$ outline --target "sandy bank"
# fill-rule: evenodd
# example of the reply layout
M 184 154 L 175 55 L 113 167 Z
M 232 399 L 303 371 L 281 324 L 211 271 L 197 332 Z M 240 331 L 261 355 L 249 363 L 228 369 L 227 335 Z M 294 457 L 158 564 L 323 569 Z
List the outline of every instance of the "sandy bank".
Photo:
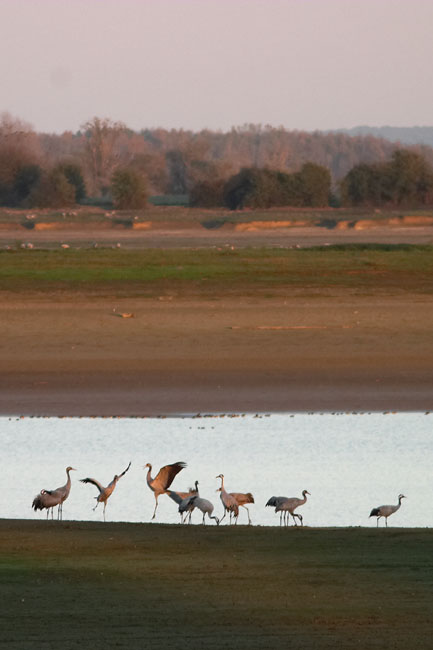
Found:
M 23 296 L 4 296 L 2 301 L 0 351 L 0 412 L 4 414 L 65 415 L 151 415 L 208 412 L 237 412 L 429 410 L 433 408 L 433 299 L 428 296 L 354 296 L 349 291 L 339 290 L 327 297 L 229 298 L 211 300 L 186 298 L 163 301 L 155 299 L 63 298 L 54 300 Z M 132 312 L 135 318 L 125 319 L 115 317 L 114 310 Z

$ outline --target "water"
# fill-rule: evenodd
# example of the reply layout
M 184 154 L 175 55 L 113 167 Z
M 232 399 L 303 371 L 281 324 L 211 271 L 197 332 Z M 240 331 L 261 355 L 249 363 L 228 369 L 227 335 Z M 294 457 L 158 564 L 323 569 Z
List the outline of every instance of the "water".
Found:
M 1 435 L 0 518 L 45 519 L 45 514 L 31 510 L 32 500 L 41 488 L 52 489 L 66 483 L 66 465 L 76 467 L 70 496 L 64 505 L 64 519 L 102 521 L 102 505 L 93 513 L 97 488 L 78 482 L 79 478 L 92 477 L 106 485 L 132 461 L 131 469 L 119 482 L 108 502 L 106 513 L 107 521 L 147 522 L 151 518 L 155 502 L 153 494 L 146 485 L 145 463 L 153 463 L 153 477 L 162 465 L 184 460 L 188 465 L 174 480 L 172 488 L 184 491 L 198 479 L 201 495 L 215 503 L 215 514 L 222 516 L 222 506 L 219 499 L 217 474 L 224 473 L 227 491 L 252 492 L 256 502 L 249 507 L 254 525 L 278 525 L 280 517 L 264 505 L 271 495 L 300 496 L 304 488 L 312 494 L 300 511 L 307 526 L 376 526 L 376 520 L 367 518 L 371 508 L 383 504 L 396 503 L 400 491 L 407 496 L 400 510 L 389 519 L 389 526 L 424 527 L 433 525 L 433 490 L 431 475 L 433 441 L 432 416 L 416 413 L 397 414 L 333 415 L 307 414 L 234 417 L 147 419 L 27 418 L 0 418 Z M 160 496 L 156 522 L 175 523 L 179 521 L 176 505 L 166 496 Z M 239 523 L 247 523 L 247 513 L 241 508 Z M 201 522 L 201 513 L 194 512 L 193 523 Z

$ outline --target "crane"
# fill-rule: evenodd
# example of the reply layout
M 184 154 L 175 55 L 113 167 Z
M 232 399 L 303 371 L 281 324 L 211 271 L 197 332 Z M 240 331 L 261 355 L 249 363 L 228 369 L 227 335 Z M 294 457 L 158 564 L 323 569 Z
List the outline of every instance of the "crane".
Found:
M 300 515 L 294 512 L 296 508 L 306 503 L 307 499 L 307 495 L 312 495 L 306 490 L 302 491 L 303 498 L 291 497 L 293 498 L 272 496 L 265 505 L 275 507 L 275 513 L 280 512 L 280 527 L 283 523 L 287 526 L 289 522 L 290 515 L 292 515 L 295 525 L 297 525 L 296 519 L 297 517 L 303 526 L 303 517 Z
M 181 517 L 181 523 L 185 523 L 189 513 L 189 523 L 191 523 L 191 515 L 194 508 L 190 507 L 192 497 L 199 496 L 199 491 L 198 487 L 199 483 L 196 479 L 194 489 L 190 487 L 188 492 L 174 492 L 174 494 L 169 494 L 170 498 L 172 498 L 178 505 L 178 511 Z
M 232 520 L 232 516 L 236 517 L 235 518 L 235 524 L 237 523 L 237 519 L 239 514 L 239 505 L 236 499 L 231 494 L 227 493 L 224 487 L 223 475 L 219 475 L 215 478 L 222 478 L 221 487 L 216 490 L 216 491 L 221 493 L 220 496 L 224 509 L 224 514 L 219 523 L 223 520 L 228 511 L 230 514 L 230 524 Z
M 205 515 L 207 514 L 210 519 L 214 519 L 219 526 L 220 521 L 218 517 L 212 515 L 214 508 L 213 504 L 208 500 L 199 496 L 193 496 L 189 498 L 189 502 L 190 522 L 192 511 L 197 507 L 203 514 L 202 524 L 205 525 Z
M 378 528 L 380 518 L 384 516 L 386 526 L 387 528 L 387 521 L 388 517 L 394 513 L 400 508 L 402 499 L 407 498 L 404 494 L 399 494 L 398 499 L 398 505 L 383 505 L 372 509 L 369 517 L 376 516 L 377 518 L 377 526 Z
M 54 490 L 48 490 L 42 489 L 40 493 L 35 497 L 32 503 L 32 507 L 35 511 L 40 510 L 47 509 L 47 520 L 49 515 L 49 511 L 51 508 L 51 517 L 53 520 L 53 511 L 55 506 L 58 506 L 58 520 L 62 520 L 62 510 L 63 502 L 68 498 L 71 487 L 70 471 L 76 471 L 74 467 L 69 466 L 66 468 L 67 480 L 66 484 Z
M 97 487 L 99 491 L 99 495 L 95 498 L 97 502 L 93 510 L 95 511 L 100 502 L 104 504 L 103 511 L 103 518 L 105 523 L 105 511 L 108 499 L 114 490 L 118 481 L 129 469 L 131 465 L 131 461 L 127 468 L 119 475 L 115 475 L 112 480 L 107 487 L 102 486 L 96 479 L 90 478 L 84 478 L 79 481 L 85 484 L 91 484 Z
M 248 508 L 246 506 L 247 503 L 254 503 L 254 496 L 250 493 L 240 493 L 230 492 L 230 496 L 234 497 L 238 505 L 242 507 L 247 511 L 248 519 L 248 524 L 251 525 L 251 521 Z M 225 475 L 221 474 L 216 477 L 221 479 L 221 487 L 224 487 L 224 476 Z
M 167 493 L 170 486 L 175 477 L 182 469 L 186 467 L 186 463 L 182 462 L 177 462 L 162 467 L 154 478 L 151 477 L 152 465 L 148 462 L 144 468 L 148 468 L 147 477 L 146 477 L 149 488 L 153 491 L 155 499 L 155 507 L 152 520 L 155 518 L 158 505 L 158 497 L 163 494 Z

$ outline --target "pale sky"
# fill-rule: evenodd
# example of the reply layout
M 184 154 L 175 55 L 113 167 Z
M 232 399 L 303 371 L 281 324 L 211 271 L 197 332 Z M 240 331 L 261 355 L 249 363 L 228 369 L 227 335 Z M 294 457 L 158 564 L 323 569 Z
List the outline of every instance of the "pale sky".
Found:
M 413 126 L 433 124 L 433 0 L 0 0 L 0 112 L 6 111 L 31 123 L 38 131 L 57 132 L 76 129 L 93 115 L 122 121 L 134 129 L 152 127 L 226 130 L 246 123 L 265 124 L 303 130 L 328 129 L 361 125 Z

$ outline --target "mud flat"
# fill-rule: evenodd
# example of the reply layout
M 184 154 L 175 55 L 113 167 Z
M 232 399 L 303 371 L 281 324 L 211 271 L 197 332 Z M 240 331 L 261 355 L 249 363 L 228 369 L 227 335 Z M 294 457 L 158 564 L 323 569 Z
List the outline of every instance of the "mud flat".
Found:
M 1 316 L 0 413 L 10 415 L 114 415 L 132 416 L 234 412 L 433 410 L 432 367 L 433 296 L 404 292 L 393 296 L 381 291 L 367 295 L 358 295 L 347 289 L 333 289 L 331 296 L 310 294 L 297 290 L 268 298 L 259 296 L 205 298 L 197 296 L 142 298 L 95 297 L 64 293 L 53 297 L 31 293 L 3 294 Z M 133 313 L 134 318 L 120 318 L 120 313 Z

